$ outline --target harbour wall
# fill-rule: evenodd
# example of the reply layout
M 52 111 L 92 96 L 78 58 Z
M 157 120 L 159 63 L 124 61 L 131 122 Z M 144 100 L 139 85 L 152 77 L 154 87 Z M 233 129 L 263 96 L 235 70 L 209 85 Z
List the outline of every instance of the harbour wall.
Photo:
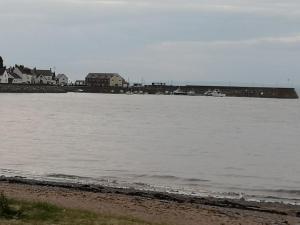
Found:
M 63 87 L 46 85 L 37 85 L 19 84 L 0 84 L 0 93 L 65 93 L 67 92 Z
M 140 92 L 152 94 L 156 94 L 160 93 L 163 94 L 167 93 L 171 93 L 180 88 L 181 91 L 185 92 L 194 91 L 196 95 L 204 95 L 205 91 L 218 89 L 227 96 L 234 97 L 245 97 L 268 98 L 273 98 L 294 99 L 298 99 L 298 95 L 294 88 L 267 87 L 250 87 L 228 86 L 198 86 L 194 85 L 180 86 L 163 86 L 148 85 L 141 87 L 119 88 L 105 88 L 101 87 L 79 86 L 72 86 L 64 87 L 67 92 L 77 92 L 100 93 L 117 93 L 129 91 L 134 92 Z
M 64 86 L 38 85 L 16 84 L 0 84 L 0 93 L 64 93 L 68 92 L 103 93 L 123 93 L 128 91 L 135 92 L 140 92 L 152 94 L 156 94 L 160 93 L 163 94 L 167 93 L 171 93 L 180 88 L 181 91 L 185 92 L 194 91 L 196 95 L 204 95 L 205 91 L 211 90 L 218 89 L 227 96 L 238 97 L 245 97 L 268 98 L 274 98 L 295 99 L 299 98 L 295 88 L 264 87 L 250 87 L 228 86 L 198 86 L 194 85 L 180 86 L 162 86 L 148 85 L 141 87 L 120 88 L 116 87 L 111 87 L 107 88 L 101 87 L 79 86 Z

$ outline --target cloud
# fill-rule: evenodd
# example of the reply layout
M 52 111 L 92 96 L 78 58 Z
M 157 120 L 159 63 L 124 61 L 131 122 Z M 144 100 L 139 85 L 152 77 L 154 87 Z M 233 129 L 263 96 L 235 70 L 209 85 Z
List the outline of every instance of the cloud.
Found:
M 228 47 L 241 46 L 239 47 L 245 46 L 266 45 L 273 45 L 277 46 L 284 45 L 288 46 L 287 45 L 291 46 L 292 45 L 297 47 L 300 43 L 300 34 L 295 34 L 297 35 L 284 36 L 266 37 L 262 37 L 251 39 L 239 40 L 235 40 L 227 41 L 229 40 L 207 41 L 191 41 L 171 42 L 173 41 L 168 42 L 164 42 L 157 45 L 151 46 L 151 47 L 159 49 L 164 48 L 171 48 L 176 47 L 185 48 L 206 47 Z
M 135 79 L 143 77 L 147 80 L 179 80 L 183 79 L 188 80 L 258 80 L 265 82 L 272 80 L 284 80 L 285 74 L 298 74 L 300 70 L 296 59 L 300 58 L 299 42 L 300 36 L 300 1 L 292 0 L 138 0 L 4 0 L 0 2 L 0 25 L 5 31 L 5 35 L 0 35 L 0 50 L 8 65 L 16 63 L 48 68 L 55 65 L 60 72 L 66 73 L 75 78 L 81 78 L 91 71 L 106 71 L 119 72 Z M 300 84 L 300 77 L 294 79 Z

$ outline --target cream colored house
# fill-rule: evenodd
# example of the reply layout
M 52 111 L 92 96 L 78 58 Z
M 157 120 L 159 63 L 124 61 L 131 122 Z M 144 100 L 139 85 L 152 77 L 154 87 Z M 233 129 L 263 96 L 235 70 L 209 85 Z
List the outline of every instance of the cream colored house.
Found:
M 123 87 L 124 79 L 119 75 L 114 75 L 110 77 L 110 86 L 113 87 Z
M 87 86 L 102 87 L 124 87 L 127 83 L 119 74 L 115 73 L 89 73 L 86 77 L 85 83 L 86 81 Z

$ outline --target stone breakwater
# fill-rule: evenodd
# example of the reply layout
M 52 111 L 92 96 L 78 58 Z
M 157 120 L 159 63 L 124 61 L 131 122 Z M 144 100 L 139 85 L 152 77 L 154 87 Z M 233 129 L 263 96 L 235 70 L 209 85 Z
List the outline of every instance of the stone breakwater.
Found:
M 0 93 L 66 93 L 67 91 L 63 88 L 58 86 L 42 85 L 36 85 L 18 84 L 0 84 Z
M 205 91 L 217 89 L 229 97 L 244 97 L 267 98 L 299 99 L 298 94 L 294 88 L 265 87 L 249 87 L 227 86 L 189 86 L 191 85 L 183 86 L 156 86 L 148 85 L 141 87 L 120 88 L 118 87 L 101 87 L 79 86 L 63 86 L 41 85 L 13 84 L 0 84 L 0 93 L 62 93 L 73 92 L 96 93 L 113 93 L 115 94 L 124 93 L 128 91 L 138 93 L 142 92 L 144 93 L 155 94 L 159 93 L 163 94 L 167 93 L 169 94 L 180 88 L 181 91 L 185 92 L 194 91 L 196 95 L 204 95 Z
M 160 93 L 162 94 L 169 93 L 169 94 L 180 88 L 181 91 L 185 92 L 194 91 L 196 95 L 204 95 L 205 91 L 218 89 L 229 97 L 244 97 L 267 98 L 272 98 L 295 99 L 299 99 L 298 95 L 294 88 L 265 87 L 249 87 L 227 86 L 189 86 L 191 85 L 183 86 L 157 86 L 147 85 L 142 87 L 118 88 L 91 87 L 87 86 L 70 86 L 64 87 L 67 92 L 75 92 L 98 93 L 115 93 L 115 94 L 129 91 L 139 93 L 141 92 L 151 94 L 155 94 Z

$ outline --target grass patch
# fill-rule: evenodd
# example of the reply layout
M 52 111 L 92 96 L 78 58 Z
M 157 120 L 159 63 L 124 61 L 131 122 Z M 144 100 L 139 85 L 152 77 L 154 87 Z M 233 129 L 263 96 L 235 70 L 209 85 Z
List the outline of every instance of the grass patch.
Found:
M 149 223 L 138 219 L 127 217 L 120 217 L 109 215 L 101 215 L 87 211 L 68 209 L 61 208 L 51 204 L 40 202 L 34 202 L 20 201 L 8 199 L 2 194 L 0 196 L 0 224 L 3 225 L 71 225 L 157 225 L 159 224 Z
M 0 220 L 1 218 L 8 219 L 16 219 L 20 218 L 22 214 L 22 210 L 21 209 L 17 207 L 13 207 L 10 202 L 2 192 L 0 194 Z

